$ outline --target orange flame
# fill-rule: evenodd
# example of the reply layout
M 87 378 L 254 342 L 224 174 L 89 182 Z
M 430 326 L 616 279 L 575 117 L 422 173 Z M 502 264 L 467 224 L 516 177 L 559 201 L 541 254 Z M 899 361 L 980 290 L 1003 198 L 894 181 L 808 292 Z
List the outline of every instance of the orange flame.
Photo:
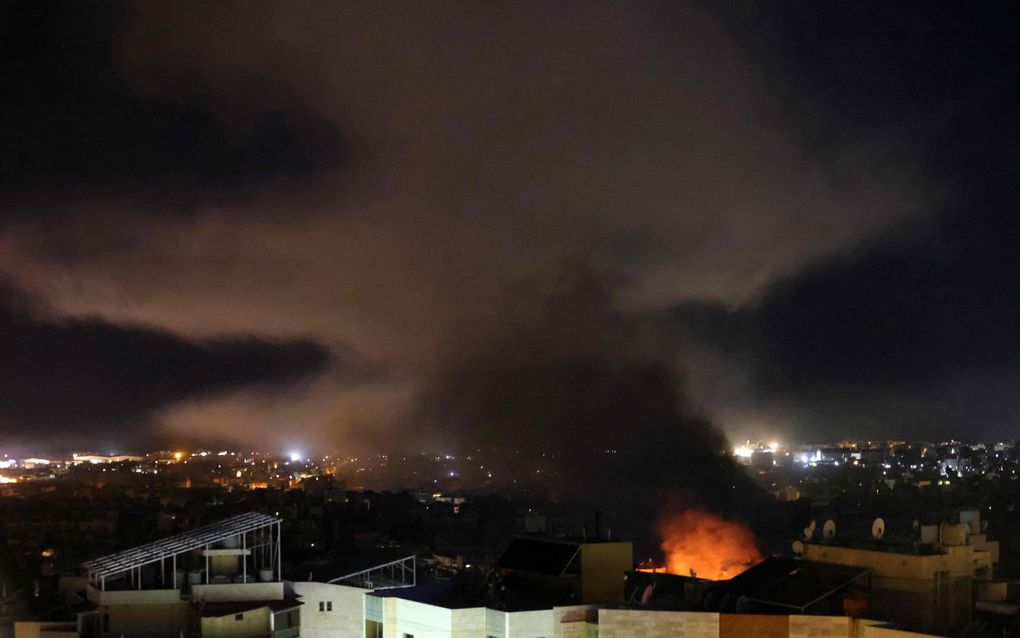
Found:
M 661 546 L 666 556 L 666 571 L 674 574 L 690 575 L 692 569 L 698 577 L 716 580 L 730 578 L 742 572 L 762 559 L 756 545 L 755 536 L 749 527 L 742 523 L 727 520 L 716 514 L 697 508 L 691 508 L 664 516 L 659 523 L 659 532 L 662 539 Z

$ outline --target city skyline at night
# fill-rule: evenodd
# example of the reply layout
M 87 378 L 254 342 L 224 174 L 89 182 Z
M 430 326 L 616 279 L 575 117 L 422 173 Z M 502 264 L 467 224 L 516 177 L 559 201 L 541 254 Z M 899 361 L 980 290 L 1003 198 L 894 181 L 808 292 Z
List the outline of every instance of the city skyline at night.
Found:
M 0 174 L 0 328 L 3 333 L 1 435 L 9 445 L 55 439 L 117 447 L 175 442 L 285 445 L 295 432 L 308 445 L 374 450 L 408 438 L 435 449 L 524 443 L 540 433 L 611 438 L 618 422 L 647 420 L 650 386 L 671 386 L 674 416 L 688 431 L 716 427 L 733 438 L 955 437 L 1011 438 L 1017 425 L 1016 270 L 1016 150 L 1015 39 L 1005 35 L 1016 9 L 1005 4 L 959 5 L 818 6 L 733 2 L 706 4 L 577 4 L 456 10 L 455 6 L 392 12 L 356 5 L 310 4 L 288 9 L 275 4 L 9 3 L 3 10 L 5 82 L 3 170 Z

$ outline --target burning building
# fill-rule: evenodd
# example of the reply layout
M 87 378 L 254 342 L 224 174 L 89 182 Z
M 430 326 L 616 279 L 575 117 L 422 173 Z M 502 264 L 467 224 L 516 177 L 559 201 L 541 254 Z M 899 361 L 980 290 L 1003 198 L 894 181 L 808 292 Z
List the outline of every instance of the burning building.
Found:
M 661 566 L 653 563 L 643 565 L 640 571 L 657 571 L 712 580 L 724 580 L 737 575 L 762 560 L 753 531 L 747 525 L 697 507 L 690 507 L 682 509 L 665 511 L 660 517 L 658 527 L 664 559 Z

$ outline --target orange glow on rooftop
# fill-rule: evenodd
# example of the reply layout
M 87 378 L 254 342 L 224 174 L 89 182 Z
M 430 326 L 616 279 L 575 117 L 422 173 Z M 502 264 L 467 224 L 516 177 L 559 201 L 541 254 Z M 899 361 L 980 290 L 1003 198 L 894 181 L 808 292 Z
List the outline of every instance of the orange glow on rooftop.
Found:
M 727 520 L 719 515 L 700 508 L 690 508 L 671 514 L 664 515 L 659 524 L 659 532 L 662 539 L 661 545 L 666 557 L 665 571 L 674 574 L 689 576 L 693 572 L 697 577 L 718 580 L 730 578 L 742 572 L 762 559 L 757 547 L 755 537 L 751 529 L 743 523 Z

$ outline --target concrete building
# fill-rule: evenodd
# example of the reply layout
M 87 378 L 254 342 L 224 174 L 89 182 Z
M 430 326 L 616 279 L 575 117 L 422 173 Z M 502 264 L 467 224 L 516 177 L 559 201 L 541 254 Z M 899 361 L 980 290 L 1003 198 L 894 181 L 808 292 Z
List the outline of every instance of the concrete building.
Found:
M 548 638 L 555 636 L 597 636 L 597 610 L 599 605 L 623 604 L 624 574 L 632 567 L 633 553 L 630 542 L 554 540 L 530 537 L 515 537 L 487 577 L 468 577 L 413 587 L 375 591 L 364 597 L 365 638 L 439 637 Z
M 871 568 L 842 565 L 793 558 L 769 557 L 732 578 L 718 581 L 673 574 L 643 571 L 629 572 L 625 580 L 625 594 L 629 606 L 643 610 L 698 611 L 751 615 L 778 614 L 831 615 L 860 615 L 871 595 Z
M 992 569 L 998 558 L 998 543 L 987 539 L 983 534 L 968 534 L 966 525 L 944 523 L 933 532 L 921 529 L 923 543 L 899 543 L 876 541 L 856 543 L 831 542 L 826 544 L 805 543 L 804 559 L 872 569 L 872 589 L 868 615 L 922 631 L 943 631 L 964 625 L 970 621 L 975 600 L 981 601 L 983 597 L 998 598 L 1004 596 L 1005 586 L 996 587 Z M 976 529 L 980 529 L 980 522 L 969 512 L 968 521 Z
M 302 638 L 334 638 L 342 636 L 361 637 L 366 631 L 366 610 L 372 603 L 365 598 L 370 594 L 392 588 L 413 587 L 416 583 L 417 560 L 413 554 L 399 559 L 373 565 L 367 568 L 340 574 L 323 582 L 309 581 L 304 582 L 294 581 L 291 585 L 295 594 L 302 600 L 301 634 Z
M 878 621 L 837 616 L 722 614 L 707 612 L 678 612 L 612 609 L 601 609 L 598 613 L 598 638 L 672 638 L 678 636 L 689 638 L 911 638 L 933 637 L 931 634 L 914 633 L 893 629 Z
M 681 635 L 691 638 L 911 638 L 925 635 L 894 631 L 880 622 L 842 616 L 811 615 L 824 600 L 844 597 L 875 570 L 871 568 L 834 568 L 801 562 L 795 575 L 786 563 L 774 559 L 735 586 L 746 599 L 778 609 L 800 609 L 800 615 L 671 611 L 624 607 L 624 574 L 631 568 L 631 543 L 566 541 L 516 537 L 489 573 L 416 585 L 416 560 L 413 555 L 337 576 L 323 582 L 286 582 L 281 578 L 280 519 L 253 512 L 85 563 L 85 597 L 73 623 L 17 622 L 14 638 L 364 638 L 666 638 Z M 779 593 L 760 588 L 753 574 L 781 587 Z
M 359 637 L 363 635 L 365 623 L 365 596 L 373 590 L 328 583 L 310 582 L 293 582 L 294 593 L 306 604 L 302 607 L 301 630 L 301 638 L 329 638 L 343 636 Z
M 544 601 L 562 605 L 607 604 L 619 602 L 623 600 L 623 574 L 633 567 L 633 549 L 630 541 L 575 541 L 525 537 L 516 537 L 494 565 L 500 578 L 518 581 L 517 590 L 530 592 Z
M 674 638 L 842 638 L 932 638 L 931 634 L 916 633 L 897 630 L 880 621 L 839 616 L 727 614 L 708 612 L 682 612 L 636 609 L 615 609 L 596 606 L 571 606 L 525 611 L 503 611 L 480 607 L 457 608 L 448 604 L 438 605 L 398 595 L 380 596 L 371 594 L 367 599 L 365 638 Z
M 497 563 L 497 568 L 488 581 L 449 581 L 408 588 L 372 592 L 364 597 L 365 638 L 675 638 L 749 638 L 915 638 L 927 635 L 894 630 L 883 622 L 838 615 L 805 615 L 806 610 L 826 609 L 841 615 L 843 598 L 868 585 L 872 569 L 771 558 L 738 583 L 700 581 L 706 588 L 688 591 L 691 579 L 672 575 L 634 573 L 643 583 L 630 583 L 634 589 L 644 591 L 654 578 L 664 578 L 679 587 L 680 596 L 716 591 L 718 601 L 745 596 L 750 604 L 773 610 L 772 614 L 667 611 L 644 608 L 622 608 L 623 566 L 613 564 L 619 548 L 596 550 L 589 564 L 583 559 L 584 543 L 563 543 L 529 538 L 515 540 Z M 571 592 L 599 597 L 603 602 L 587 604 L 552 604 L 542 598 L 549 595 L 561 600 Z M 599 586 L 585 586 L 585 577 L 599 580 Z M 781 609 L 798 610 L 798 615 L 789 615 Z M 565 588 L 560 580 L 565 577 L 571 586 Z M 576 571 L 569 567 L 576 563 L 582 566 Z M 599 567 L 584 571 L 585 564 Z
M 28 622 L 18 622 L 14 628 L 13 638 L 78 638 L 76 622 L 62 622 L 30 621 Z
M 300 600 L 288 592 L 280 576 L 280 519 L 259 513 L 247 513 L 182 534 L 86 562 L 87 582 L 84 601 L 77 612 L 77 634 L 83 638 L 97 638 L 101 636 L 203 637 L 265 636 L 271 638 L 293 638 L 300 635 Z

